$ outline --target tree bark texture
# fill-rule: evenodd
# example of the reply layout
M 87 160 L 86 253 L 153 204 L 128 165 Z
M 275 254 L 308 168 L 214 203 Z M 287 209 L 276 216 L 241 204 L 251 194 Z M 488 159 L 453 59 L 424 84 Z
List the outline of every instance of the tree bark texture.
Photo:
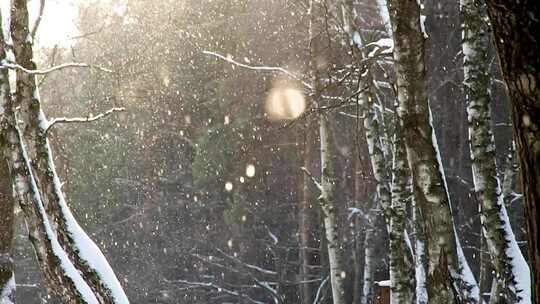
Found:
M 449 196 L 432 122 L 426 90 L 426 71 L 424 61 L 424 35 L 421 22 L 420 5 L 416 0 L 390 0 L 389 5 L 394 35 L 394 54 L 399 102 L 398 113 L 405 141 L 409 165 L 412 172 L 415 199 L 421 210 L 426 236 L 426 247 L 427 269 L 426 284 L 429 303 L 479 303 L 479 290 L 476 282 L 462 252 L 454 227 Z
M 12 186 L 7 163 L 3 158 L 0 158 L 0 303 L 7 304 L 11 302 L 15 286 L 14 275 L 13 250 L 14 224 L 14 207 L 15 203 L 12 193 Z M 0 76 L 0 108 L 4 108 L 5 102 L 10 96 L 9 80 L 6 70 L 1 70 Z M 6 58 L 5 43 L 2 26 L 0 23 L 0 62 Z M 3 140 L 3 136 L 0 136 L 0 150 L 5 150 L 7 143 Z M 6 122 L 2 115 L 0 122 L 1 131 L 3 130 Z M 0 20 L 2 20 L 2 15 L 0 11 Z
M 409 171 L 407 165 L 406 151 L 403 140 L 399 131 L 398 125 L 394 139 L 392 175 L 392 191 L 391 214 L 389 225 L 389 265 L 391 285 L 391 304 L 403 304 L 414 303 L 415 297 L 415 275 L 413 258 L 410 246 L 406 239 L 407 233 L 406 229 L 407 209 L 411 202 L 411 192 L 408 183 Z

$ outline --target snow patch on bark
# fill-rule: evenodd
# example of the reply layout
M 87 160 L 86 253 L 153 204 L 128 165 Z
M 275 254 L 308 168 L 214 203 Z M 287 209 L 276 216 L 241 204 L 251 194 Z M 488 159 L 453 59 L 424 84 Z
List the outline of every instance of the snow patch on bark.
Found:
M 59 243 L 55 235 L 51 226 L 42 201 L 39 195 L 39 190 L 32 172 L 31 171 L 31 165 L 24 145 L 21 141 L 20 146 L 22 151 L 22 155 L 24 159 L 25 165 L 28 169 L 28 177 L 34 202 L 37 206 L 38 212 L 47 237 L 50 241 L 53 254 L 57 257 L 63 270 L 65 275 L 71 279 L 80 295 L 85 302 L 89 304 L 99 304 L 99 303 L 91 289 L 81 276 L 81 275 L 70 260 L 67 254 Z M 19 138 L 21 138 L 21 131 L 17 128 Z
M 512 273 L 515 278 L 515 292 L 520 298 L 518 303 L 523 304 L 530 304 L 532 295 L 531 290 L 530 269 L 517 243 L 515 236 L 511 227 L 509 218 L 504 203 L 504 199 L 502 195 L 499 195 L 497 203 L 501 209 L 500 215 L 501 219 L 501 228 L 504 232 L 507 245 L 506 252 L 507 256 L 509 257 L 512 269 Z M 500 182 L 497 177 L 497 192 L 501 194 Z
M 12 273 L 10 278 L 1 291 L 0 296 L 0 304 L 13 304 L 13 302 L 11 299 L 12 295 L 13 295 L 16 288 L 15 277 L 13 273 Z
M 72 239 L 81 259 L 87 262 L 91 269 L 95 270 L 97 274 L 103 283 L 112 294 L 111 295 L 114 299 L 114 303 L 123 304 L 129 304 L 129 301 L 119 281 L 104 255 L 98 247 L 80 226 L 67 205 L 62 192 L 60 181 L 56 173 L 55 166 L 53 162 L 50 147 L 47 141 L 47 148 L 49 155 L 48 160 L 48 164 L 53 174 L 54 187 L 59 197 L 58 201 L 61 213 L 66 222 L 66 228 Z

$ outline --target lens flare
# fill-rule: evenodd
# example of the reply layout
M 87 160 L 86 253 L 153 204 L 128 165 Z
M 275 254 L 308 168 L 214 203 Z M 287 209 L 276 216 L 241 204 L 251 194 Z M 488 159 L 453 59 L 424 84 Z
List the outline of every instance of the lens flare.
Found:
M 271 90 L 267 98 L 265 106 L 265 110 L 270 120 L 293 120 L 301 116 L 306 108 L 306 101 L 303 93 L 293 81 L 278 81 Z

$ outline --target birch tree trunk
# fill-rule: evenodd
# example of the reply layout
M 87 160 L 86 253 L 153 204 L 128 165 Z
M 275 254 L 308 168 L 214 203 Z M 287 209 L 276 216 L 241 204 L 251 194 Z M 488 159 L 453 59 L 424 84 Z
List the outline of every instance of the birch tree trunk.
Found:
M 536 0 L 513 1 L 493 0 L 486 0 L 490 20 L 501 67 L 509 93 L 511 105 L 514 136 L 520 161 L 528 235 L 529 260 L 532 276 L 532 303 L 540 303 L 540 187 L 540 56 L 540 30 L 540 3 Z
M 422 212 L 426 236 L 426 256 L 428 264 L 426 282 L 429 303 L 479 303 L 479 290 L 475 279 L 466 261 L 454 228 L 448 191 L 433 128 L 426 90 L 424 55 L 424 35 L 422 28 L 419 2 L 415 0 L 390 0 L 389 5 L 394 35 L 394 53 L 399 102 L 398 113 L 405 141 L 409 165 L 412 172 L 415 199 Z
M 29 234 L 29 238 L 34 248 L 40 266 L 48 283 L 48 288 L 60 297 L 64 303 L 98 303 L 93 295 L 83 296 L 89 289 L 71 263 L 65 259 L 65 253 L 61 248 L 52 231 L 35 183 L 29 169 L 29 163 L 26 157 L 24 146 L 20 140 L 20 133 L 17 126 L 17 121 L 14 110 L 15 106 L 11 94 L 7 69 L 0 69 L 0 76 L 0 101 L 2 117 L 1 126 L 2 159 L 9 164 L 9 175 L 13 181 L 13 187 L 14 193 L 25 216 Z M 0 59 L 6 60 L 5 43 L 3 37 L 0 41 Z M 3 32 L 0 24 L 0 34 Z
M 415 280 L 413 262 L 410 245 L 406 241 L 407 233 L 406 228 L 407 208 L 410 204 L 411 194 L 407 183 L 409 174 L 404 143 L 401 137 L 401 133 L 398 125 L 394 139 L 394 146 L 393 153 L 394 155 L 392 173 L 392 193 L 391 214 L 389 226 L 389 247 L 390 251 L 389 264 L 391 287 L 391 304 L 403 304 L 414 303 L 415 297 Z
M 413 195 L 412 201 L 413 231 L 415 248 L 414 246 L 415 270 L 415 274 L 416 284 L 415 288 L 416 304 L 428 304 L 428 298 L 426 284 L 426 270 L 427 266 L 426 253 L 426 239 L 421 211 L 415 200 Z
M 63 303 L 69 304 L 84 303 L 98 303 L 87 285 L 67 257 L 54 235 L 39 192 L 31 171 L 25 147 L 21 141 L 21 133 L 17 126 L 17 119 L 15 114 L 13 101 L 10 94 L 3 94 L 1 103 L 3 116 L 1 138 L 3 145 L 2 157 L 10 163 L 10 176 L 13 180 L 13 186 L 15 197 L 25 216 L 29 237 L 35 252 L 40 267 L 46 279 L 49 290 L 60 297 Z M 3 93 L 10 92 L 8 81 L 0 83 Z M 2 68 L 0 79 L 7 79 L 7 70 Z
M 375 238 L 375 223 L 373 223 L 368 227 L 366 229 L 364 243 L 364 258 L 363 281 L 362 294 L 360 300 L 360 304 L 370 304 L 374 296 L 374 282 L 375 284 L 374 276 L 375 252 L 374 248 Z
M 463 26 L 464 84 L 467 105 L 470 151 L 475 192 L 480 204 L 482 228 L 495 272 L 494 277 L 497 292 L 491 295 L 489 303 L 530 303 L 530 274 L 528 266 L 520 250 L 511 227 L 504 202 L 497 170 L 494 138 L 491 128 L 491 97 L 489 91 L 489 84 L 487 51 L 489 47 L 488 26 L 484 19 L 486 12 L 484 2 L 477 0 L 461 0 L 461 7 L 464 21 Z
M 331 137 L 331 133 L 327 119 L 323 113 L 319 117 L 321 157 L 321 194 L 319 198 L 319 202 L 324 214 L 324 223 L 328 254 L 332 290 L 333 304 L 345 304 L 345 298 L 344 281 L 346 273 L 343 262 L 343 247 L 339 238 L 337 218 L 337 209 L 335 205 L 334 199 L 335 179 L 332 166 Z
M 15 174 L 19 175 L 20 184 L 17 184 L 20 202 L 32 201 L 37 209 L 33 211 L 27 207 L 27 218 L 32 220 L 37 216 L 39 220 L 38 226 L 43 226 L 35 236 L 37 240 L 35 244 L 41 252 L 43 268 L 47 268 L 49 261 L 47 257 L 53 255 L 57 257 L 62 267 L 68 265 L 65 271 L 70 273 L 66 277 L 72 278 L 75 291 L 67 293 L 57 289 L 62 285 L 55 281 L 60 271 L 50 275 L 52 289 L 65 298 L 76 303 L 96 302 L 103 303 L 129 303 L 127 298 L 120 284 L 105 258 L 99 249 L 80 227 L 66 204 L 61 188 L 61 184 L 56 172 L 52 154 L 47 137 L 48 122 L 42 109 L 34 75 L 18 69 L 17 75 L 15 103 L 20 109 L 21 125 L 12 112 L 12 138 L 13 149 L 19 149 L 17 153 L 12 153 Z M 31 35 L 26 0 L 14 0 L 11 7 L 11 28 L 14 54 L 18 64 L 28 70 L 35 70 L 36 66 L 33 60 L 33 39 Z M 45 246 L 38 244 L 43 238 L 45 238 Z M 48 216 L 53 220 L 49 222 Z
M 332 132 L 326 116 L 329 113 L 318 113 L 320 149 L 321 168 L 320 187 L 321 194 L 318 199 L 320 205 L 323 212 L 323 220 L 327 245 L 328 259 L 330 271 L 330 281 L 332 289 L 332 294 L 333 304 L 345 304 L 345 296 L 344 281 L 346 273 L 343 262 L 343 248 L 339 236 L 337 217 L 337 210 L 334 199 L 335 183 L 335 179 L 333 167 Z M 314 35 L 318 32 L 319 14 L 318 2 L 310 0 L 308 13 L 309 17 L 309 27 L 308 31 L 310 56 L 310 69 L 311 79 L 315 97 L 320 96 L 319 79 L 319 67 L 317 63 L 321 56 L 320 37 Z M 318 103 L 314 100 L 315 107 Z

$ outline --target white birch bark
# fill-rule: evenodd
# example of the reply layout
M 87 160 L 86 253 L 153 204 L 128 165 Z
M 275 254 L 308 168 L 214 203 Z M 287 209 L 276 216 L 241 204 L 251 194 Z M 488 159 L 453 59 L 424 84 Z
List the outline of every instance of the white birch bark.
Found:
M 369 304 L 372 300 L 374 296 L 374 282 L 375 284 L 374 276 L 375 252 L 374 248 L 375 236 L 375 225 L 366 228 L 364 244 L 364 264 L 363 279 L 362 294 L 360 300 L 360 304 Z
M 477 0 L 461 0 L 461 9 L 463 16 L 463 40 L 462 45 L 464 57 L 464 87 L 466 95 L 470 152 L 472 163 L 472 170 L 475 192 L 480 204 L 482 230 L 485 237 L 492 264 L 494 268 L 495 291 L 490 298 L 490 303 L 531 303 L 530 278 L 530 271 L 517 243 L 507 214 L 496 165 L 494 137 L 491 128 L 491 98 L 489 90 L 489 76 L 486 72 L 489 66 L 487 50 L 489 49 L 489 34 L 488 25 L 485 19 L 487 14 L 484 2 Z
M 408 0 L 390 0 L 389 6 L 394 35 L 394 53 L 399 102 L 398 113 L 406 144 L 409 166 L 412 172 L 415 199 L 421 209 L 426 235 L 426 256 L 427 260 L 426 285 L 428 296 L 428 303 L 480 303 L 479 290 L 475 279 L 466 261 L 460 246 L 453 223 L 450 201 L 440 157 L 433 128 L 426 90 L 424 56 L 424 36 L 419 2 Z
M 344 281 L 346 274 L 343 262 L 343 247 L 339 238 L 336 208 L 334 200 L 335 179 L 332 166 L 331 143 L 331 133 L 327 119 L 322 113 L 319 118 L 320 128 L 321 164 L 321 194 L 319 198 L 319 202 L 324 214 L 324 223 L 329 262 L 333 302 L 335 304 L 345 304 L 345 298 Z

